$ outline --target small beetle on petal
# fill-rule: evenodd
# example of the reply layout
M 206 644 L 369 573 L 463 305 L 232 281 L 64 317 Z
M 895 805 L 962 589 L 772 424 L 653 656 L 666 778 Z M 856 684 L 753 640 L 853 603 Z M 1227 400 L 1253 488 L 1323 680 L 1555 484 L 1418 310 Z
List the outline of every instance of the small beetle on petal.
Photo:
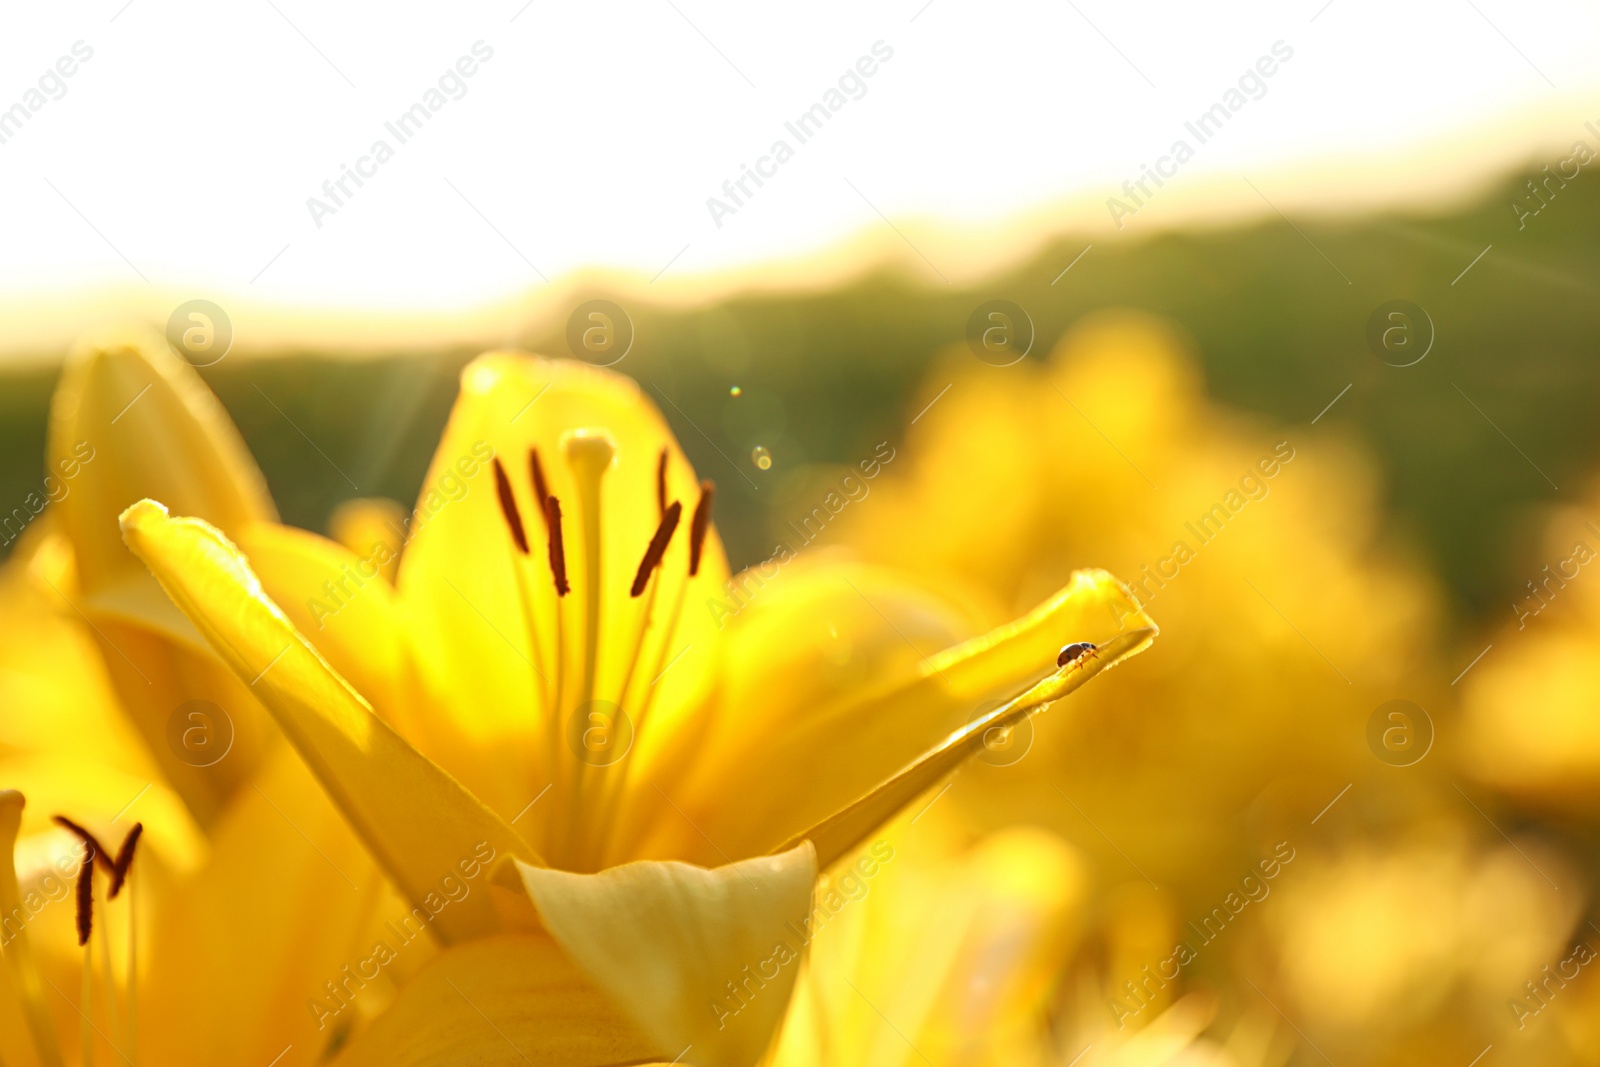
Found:
M 1097 646 L 1094 642 L 1080 641 L 1065 646 L 1060 650 L 1057 660 L 1058 669 L 1097 651 Z

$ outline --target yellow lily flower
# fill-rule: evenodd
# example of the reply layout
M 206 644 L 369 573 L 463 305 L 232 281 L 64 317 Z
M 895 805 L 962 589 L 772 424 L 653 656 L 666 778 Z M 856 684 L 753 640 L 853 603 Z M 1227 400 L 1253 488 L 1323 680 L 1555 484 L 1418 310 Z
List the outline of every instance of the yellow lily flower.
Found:
M 1002 830 L 964 847 L 934 810 L 932 818 L 919 813 L 916 824 L 902 822 L 878 838 L 851 863 L 819 883 L 811 951 L 773 1059 L 773 1067 L 892 1067 L 1040 1063 L 1056 977 L 1076 943 L 1088 889 L 1084 861 L 1059 838 L 1031 827 Z
M 49 471 L 63 489 L 52 508 L 75 569 L 75 586 L 55 589 L 90 629 L 122 707 L 143 738 L 165 781 L 178 791 L 201 826 L 210 827 L 258 767 L 275 732 L 248 689 L 224 668 L 121 542 L 115 521 L 122 510 L 143 497 L 159 497 L 240 537 L 248 527 L 275 529 L 276 513 L 263 478 L 224 410 L 191 367 L 170 353 L 163 338 L 145 330 L 117 330 L 85 337 L 70 355 L 53 401 L 48 442 Z M 214 708 L 225 709 L 225 722 L 215 716 Z
M 86 1030 L 111 1055 L 111 1039 L 125 1044 L 135 1020 L 130 1014 L 107 1015 L 105 1003 L 89 1012 L 111 1035 L 101 1041 L 79 1015 L 84 953 L 75 935 L 74 888 L 81 861 L 80 840 L 51 819 L 54 813 L 68 813 L 114 847 L 140 818 L 156 829 L 142 845 L 137 892 L 122 897 L 113 914 L 98 913 L 94 962 L 98 975 L 93 998 L 123 1004 L 139 934 L 134 931 L 136 895 L 139 925 L 147 931 L 152 905 L 205 860 L 205 841 L 180 797 L 167 786 L 116 702 L 89 629 L 62 603 L 57 591 L 74 587 L 71 558 L 48 513 L 35 522 L 0 573 L 0 705 L 11 713 L 0 718 L 0 958 L 0 1061 L 10 1065 L 61 1062 L 35 1047 L 38 1039 L 59 1050 L 57 1035 L 80 1035 Z M 23 812 L 17 789 L 25 790 L 36 802 Z
M 1189 994 L 1142 1027 L 1118 1027 L 1105 1010 L 1106 995 L 1078 948 L 1089 916 L 1093 881 L 1088 859 L 1054 834 L 1034 827 L 1011 827 L 969 842 L 957 809 L 941 804 L 889 829 L 851 863 L 819 882 L 809 957 L 772 1060 L 772 1067 L 918 1067 L 1005 1065 L 1009 1067 L 1255 1067 L 1272 1062 L 1273 1021 L 1246 1015 L 1223 1045 L 1201 1036 L 1215 1017 L 1215 997 Z M 1061 1012 L 1063 992 L 1080 994 L 1071 1014 Z M 748 978 L 740 995 L 761 990 Z M 1079 982 L 1062 979 L 1072 969 Z
M 118 330 L 87 337 L 70 356 L 51 411 L 50 466 L 54 505 L 31 529 L 51 566 L 29 568 L 54 616 L 48 629 L 22 624 L 27 636 L 68 630 L 89 653 L 81 668 L 55 656 L 46 683 L 26 692 L 18 725 L 60 724 L 46 744 L 53 776 L 0 767 L 0 786 L 18 787 L 34 801 L 24 818 L 19 856 L 72 847 L 64 834 L 48 825 L 49 814 L 66 811 L 108 839 L 137 817 L 149 826 L 140 924 L 145 947 L 137 974 L 113 969 L 146 1024 L 138 1033 L 138 1049 L 108 1033 L 104 1054 L 178 1063 L 202 1055 L 265 1063 L 286 1050 L 283 1067 L 330 1038 L 305 1008 L 346 963 L 398 901 L 345 821 L 279 734 L 248 685 L 236 678 L 121 542 L 115 519 L 146 493 L 159 493 L 216 522 L 262 557 L 304 551 L 303 534 L 279 525 L 261 476 L 230 420 L 195 371 L 151 331 Z M 107 722 L 88 727 L 51 707 L 81 704 L 66 695 L 75 681 L 107 678 L 98 692 Z M 46 967 L 58 955 L 76 975 L 69 925 L 52 917 L 53 932 L 37 938 Z M 105 773 L 88 755 L 104 748 L 130 767 L 123 775 Z M 419 967 L 427 951 L 416 947 L 391 972 L 397 976 Z M 347 618 L 359 625 L 364 613 L 356 607 Z
M 394 588 L 372 578 L 381 564 L 319 538 L 243 524 L 233 541 L 214 525 L 145 500 L 122 515 L 123 538 L 236 675 L 251 687 L 425 926 L 446 946 L 344 1050 L 340 1063 L 429 1063 L 520 1054 L 549 1062 L 755 1062 L 787 1004 L 793 968 L 735 1019 L 715 1007 L 747 963 L 764 958 L 809 909 L 813 880 L 985 742 L 1148 644 L 1155 630 L 1123 588 L 1104 572 L 1084 572 L 1028 616 L 930 656 L 886 656 L 883 632 L 925 628 L 926 604 L 876 572 L 794 568 L 726 626 L 704 604 L 723 595 L 729 572 L 710 517 L 711 486 L 698 481 L 659 414 L 629 380 L 577 364 L 494 353 L 464 371 L 461 395 L 424 487 Z M 830 691 L 818 631 L 852 627 L 866 638 L 866 610 L 882 620 L 865 649 L 867 684 Z M 1056 647 L 1086 637 L 1101 641 L 1096 653 L 1056 666 Z M 1007 704 L 979 714 L 984 701 L 1021 692 Z

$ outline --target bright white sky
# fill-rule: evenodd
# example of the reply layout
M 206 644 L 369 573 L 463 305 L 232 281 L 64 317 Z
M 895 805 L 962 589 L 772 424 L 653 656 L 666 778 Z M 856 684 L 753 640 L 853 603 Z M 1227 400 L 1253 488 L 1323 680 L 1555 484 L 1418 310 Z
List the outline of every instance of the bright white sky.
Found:
M 692 0 L 581 4 L 518 0 L 446 5 L 327 5 L 298 0 L 97 0 L 15 7 L 0 38 L 0 110 L 18 102 L 80 40 L 94 53 L 0 148 L 0 186 L 9 205 L 0 253 L 0 292 L 7 301 L 92 287 L 145 288 L 303 308 L 450 310 L 503 299 L 585 266 L 689 277 L 807 253 L 914 216 L 985 225 L 1076 198 L 1104 225 L 1104 198 L 1158 156 L 1280 39 L 1294 55 L 1172 181 L 1191 184 L 1248 173 L 1269 197 L 1309 163 L 1365 161 L 1369 184 L 1416 163 L 1429 146 L 1524 129 L 1565 146 L 1600 116 L 1596 95 L 1600 14 L 1592 0 L 1330 0 L 1114 3 L 1109 0 L 906 0 L 779 5 Z M 881 40 L 893 54 L 805 145 L 784 129 Z M 481 41 L 493 54 L 405 145 L 385 128 Z M 783 137 L 796 151 L 719 229 L 705 202 Z M 382 138 L 395 153 L 318 229 L 306 203 Z M 1125 233 L 1161 225 L 1163 192 Z

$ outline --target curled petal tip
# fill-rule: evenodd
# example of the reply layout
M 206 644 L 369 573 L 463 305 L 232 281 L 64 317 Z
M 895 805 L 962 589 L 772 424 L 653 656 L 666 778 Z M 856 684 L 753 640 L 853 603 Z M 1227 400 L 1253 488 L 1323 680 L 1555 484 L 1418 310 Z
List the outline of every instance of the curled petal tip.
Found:
M 1099 673 L 1148 648 L 1157 634 L 1157 628 L 1152 624 L 1119 633 L 1083 656 L 1070 660 L 1042 680 L 1016 700 L 1014 708 L 1034 708 L 1057 700 L 1071 692 Z
M 128 507 L 120 515 L 119 524 L 125 538 L 152 522 L 171 518 L 167 506 L 146 497 Z

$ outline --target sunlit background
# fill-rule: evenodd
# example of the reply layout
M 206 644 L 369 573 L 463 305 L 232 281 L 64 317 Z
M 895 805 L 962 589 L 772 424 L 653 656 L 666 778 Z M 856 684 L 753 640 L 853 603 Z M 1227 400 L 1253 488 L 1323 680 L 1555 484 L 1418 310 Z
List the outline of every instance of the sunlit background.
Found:
M 716 479 L 721 530 L 736 569 L 771 558 L 863 458 L 893 456 L 806 547 L 899 568 L 951 602 L 953 638 L 1010 620 L 1090 565 L 1127 580 L 1163 629 L 1157 646 L 971 765 L 894 831 L 905 860 L 814 952 L 819 981 L 798 997 L 777 1063 L 1528 1064 L 1600 1062 L 1600 987 L 1587 964 L 1600 949 L 1600 578 L 1600 359 L 1600 8 L 1574 0 L 1531 7 L 1498 0 L 1111 5 L 929 1 L 784 9 L 675 0 L 581 6 L 526 0 L 458 7 L 320 9 L 291 0 L 214 5 L 112 0 L 13 12 L 0 51 L 0 186 L 10 207 L 0 250 L 0 552 L 21 551 L 43 485 L 50 398 L 71 341 L 96 324 L 144 320 L 174 340 L 199 323 L 213 340 L 184 351 L 241 429 L 287 522 L 324 533 L 344 500 L 414 501 L 468 358 L 497 345 L 606 362 L 580 343 L 595 300 L 627 343 L 615 363 L 661 408 L 702 477 Z M 20 651 L 0 673 L 6 716 L 26 716 Z M 917 968 L 937 956 L 950 984 L 923 990 Z

